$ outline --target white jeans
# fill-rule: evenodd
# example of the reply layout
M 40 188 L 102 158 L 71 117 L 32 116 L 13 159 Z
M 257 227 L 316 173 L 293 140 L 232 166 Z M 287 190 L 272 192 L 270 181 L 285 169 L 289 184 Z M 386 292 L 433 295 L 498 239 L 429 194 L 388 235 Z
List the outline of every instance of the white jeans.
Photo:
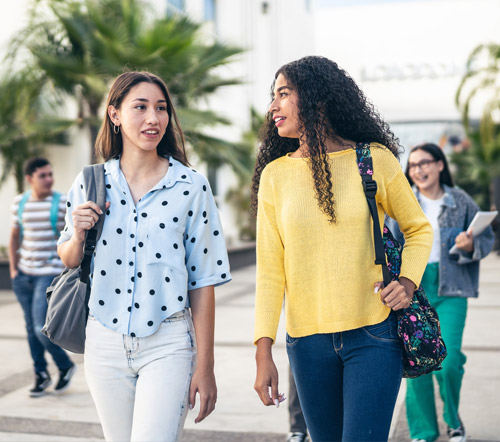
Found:
M 196 361 L 196 347 L 194 331 L 191 316 L 188 310 L 184 310 L 163 321 L 157 332 L 150 336 L 142 338 L 132 337 L 107 329 L 94 318 L 90 316 L 87 324 L 84 362 L 86 379 L 100 419 L 106 441 L 169 442 L 179 442 L 187 413 L 189 388 Z

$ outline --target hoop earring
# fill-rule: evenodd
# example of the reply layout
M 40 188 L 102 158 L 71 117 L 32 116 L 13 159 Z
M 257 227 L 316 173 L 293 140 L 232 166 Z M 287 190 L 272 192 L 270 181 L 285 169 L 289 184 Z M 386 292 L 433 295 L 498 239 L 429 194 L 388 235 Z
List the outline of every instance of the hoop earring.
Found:
M 116 134 L 118 134 L 120 130 L 120 126 L 118 124 L 118 126 L 113 123 L 113 132 Z

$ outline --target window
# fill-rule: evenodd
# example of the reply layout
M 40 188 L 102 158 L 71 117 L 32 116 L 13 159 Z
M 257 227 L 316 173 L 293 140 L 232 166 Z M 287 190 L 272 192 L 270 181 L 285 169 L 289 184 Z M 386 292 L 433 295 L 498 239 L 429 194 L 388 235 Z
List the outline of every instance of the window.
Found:
M 216 0 L 204 0 L 204 20 L 207 21 L 215 21 L 216 15 Z
M 184 0 L 168 0 L 167 3 L 167 13 L 174 13 L 185 12 L 185 4 Z

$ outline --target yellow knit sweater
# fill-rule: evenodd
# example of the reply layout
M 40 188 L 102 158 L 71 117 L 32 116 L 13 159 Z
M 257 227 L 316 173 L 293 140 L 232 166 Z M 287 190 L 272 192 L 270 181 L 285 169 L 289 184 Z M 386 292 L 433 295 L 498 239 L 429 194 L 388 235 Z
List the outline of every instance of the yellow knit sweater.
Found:
M 328 333 L 344 331 L 378 323 L 387 317 L 390 310 L 380 302 L 379 294 L 374 294 L 374 283 L 382 280 L 381 266 L 374 264 L 373 234 L 370 215 L 357 165 L 355 149 L 330 153 L 336 222 L 329 224 L 327 216 L 320 209 L 314 194 L 314 183 L 307 159 L 284 156 L 267 165 L 261 175 L 258 199 L 257 238 L 257 274 L 255 328 L 254 342 L 263 337 L 275 338 L 283 301 L 285 296 L 286 330 L 291 337 L 300 337 L 318 333 Z M 380 222 L 382 227 L 385 212 L 398 222 L 406 242 L 402 258 L 401 275 L 419 285 L 432 245 L 432 228 L 421 209 L 397 160 L 391 152 L 383 146 L 371 143 L 374 173 L 373 178 L 377 181 L 378 189 L 376 197 Z

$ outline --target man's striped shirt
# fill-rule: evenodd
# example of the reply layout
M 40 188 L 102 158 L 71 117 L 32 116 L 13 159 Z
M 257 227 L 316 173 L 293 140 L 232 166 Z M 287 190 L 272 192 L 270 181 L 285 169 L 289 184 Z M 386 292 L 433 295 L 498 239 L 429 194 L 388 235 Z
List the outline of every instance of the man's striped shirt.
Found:
M 50 218 L 52 203 L 52 194 L 45 199 L 36 201 L 31 197 L 26 201 L 22 215 L 23 235 L 18 253 L 21 256 L 18 264 L 18 269 L 25 274 L 37 276 L 48 275 L 57 275 L 65 268 L 57 254 L 57 242 L 59 235 L 54 232 Z M 64 220 L 66 209 L 66 195 L 61 195 L 59 203 L 57 226 L 58 233 L 64 228 L 65 221 Z M 18 212 L 19 204 L 24 194 L 21 194 L 15 197 L 11 208 L 12 218 L 12 227 L 19 229 Z

